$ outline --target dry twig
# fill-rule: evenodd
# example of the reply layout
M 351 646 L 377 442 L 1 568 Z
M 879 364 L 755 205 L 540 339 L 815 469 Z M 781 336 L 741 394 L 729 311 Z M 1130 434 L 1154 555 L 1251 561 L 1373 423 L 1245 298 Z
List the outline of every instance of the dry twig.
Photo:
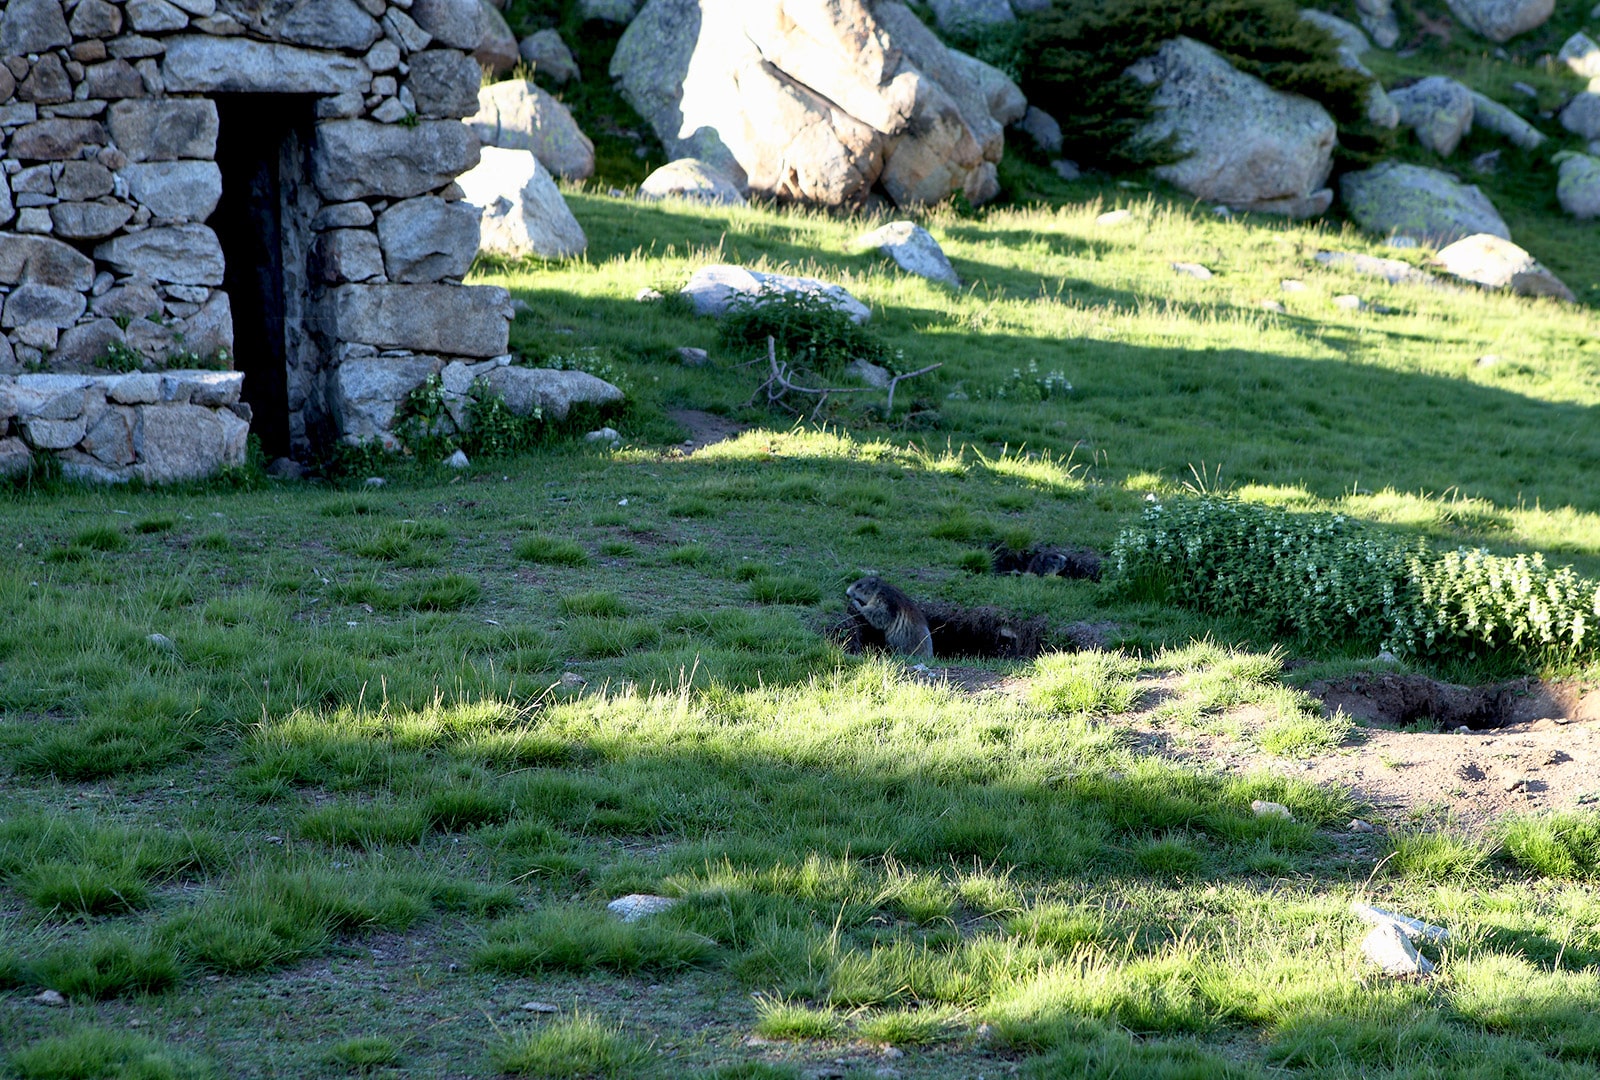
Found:
M 800 415 L 801 411 L 784 400 L 789 393 L 813 395 L 818 398 L 809 418 L 815 419 L 830 396 L 834 394 L 867 393 L 874 388 L 806 387 L 792 381 L 793 368 L 777 359 L 774 339 L 769 335 L 767 357 L 770 375 L 756 390 L 747 404 L 753 405 L 764 390 L 769 404 L 778 404 Z M 903 381 L 927 374 L 942 367 L 942 363 L 936 363 L 912 372 L 896 375 L 891 378 L 887 388 L 886 417 L 892 415 L 895 394 L 899 384 Z

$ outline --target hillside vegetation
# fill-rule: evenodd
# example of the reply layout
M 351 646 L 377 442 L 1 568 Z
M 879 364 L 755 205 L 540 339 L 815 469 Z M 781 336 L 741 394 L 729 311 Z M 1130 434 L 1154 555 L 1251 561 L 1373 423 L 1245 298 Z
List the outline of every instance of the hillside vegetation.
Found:
M 1592 307 L 1378 279 L 1315 257 L 1329 250 L 1428 262 L 1425 250 L 1388 250 L 1344 225 L 1221 216 L 1129 173 L 1064 183 L 1039 161 L 1008 158 L 1005 205 L 923 216 L 966 284 L 954 291 L 906 275 L 850 242 L 873 221 L 763 206 L 721 210 L 628 197 L 644 158 L 618 133 L 597 182 L 565 191 L 591 242 L 586 259 L 564 264 L 482 262 L 474 275 L 523 301 L 512 342 L 529 361 L 596 372 L 629 392 L 625 410 L 550 429 L 536 452 L 478 459 L 460 472 L 422 461 L 349 458 L 331 478 L 279 483 L 252 471 L 204 487 L 92 491 L 48 483 L 3 495 L 9 558 L 0 584 L 0 1067 L 19 1078 L 264 1076 L 845 1077 L 1590 1077 L 1600 1061 L 1600 823 L 1587 790 L 1549 790 L 1506 818 L 1450 816 L 1461 775 L 1427 773 L 1424 797 L 1400 811 L 1308 777 L 1358 755 L 1374 775 L 1403 774 L 1412 762 L 1366 752 L 1384 732 L 1325 714 L 1306 688 L 1319 677 L 1412 672 L 1361 636 L 1279 634 L 1244 614 L 1089 581 L 990 574 L 992 544 L 1112 546 L 1152 508 L 1217 494 L 1298 516 L 1333 512 L 1398 544 L 1533 554 L 1600 578 L 1600 351 Z M 878 355 L 901 370 L 943 365 L 901 386 L 891 415 L 880 393 L 836 396 L 801 418 L 756 398 L 766 358 L 672 296 L 695 268 L 718 261 L 825 277 L 869 303 Z M 928 677 L 889 657 L 847 654 L 827 632 L 849 581 L 879 573 L 923 598 L 1042 618 L 1055 648 L 1032 660 L 974 659 Z M 1388 979 L 1361 961 L 1357 898 L 1450 928 L 1430 979 Z M 1587 298 L 1600 286 L 1591 246 L 1543 203 L 1503 201 L 1518 236 Z M 1594 660 L 1547 650 L 1514 659 L 1521 674 L 1594 680 Z M 604 905 L 628 893 L 664 894 L 679 904 L 637 924 L 617 922 Z M 1507 673 L 1492 657 L 1416 669 L 1469 682 Z M 1516 63 L 1438 53 L 1485 81 Z M 621 433 L 618 447 L 578 437 L 602 421 Z M 1070 650 L 1085 626 L 1102 647 Z

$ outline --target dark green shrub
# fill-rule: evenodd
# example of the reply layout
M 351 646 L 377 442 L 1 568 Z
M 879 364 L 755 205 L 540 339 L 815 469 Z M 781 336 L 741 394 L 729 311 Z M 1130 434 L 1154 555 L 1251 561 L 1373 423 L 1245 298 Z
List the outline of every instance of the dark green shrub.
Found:
M 794 366 L 816 372 L 837 371 L 858 358 L 897 371 L 900 355 L 824 298 L 801 292 L 777 292 L 754 299 L 735 303 L 719 325 L 719 340 L 730 351 L 753 358 L 765 355 L 768 337 L 773 338 L 778 358 Z
M 1154 90 L 1122 76 L 1126 69 L 1176 36 L 1186 36 L 1219 50 L 1235 67 L 1281 90 L 1303 95 L 1323 104 L 1338 125 L 1342 153 L 1360 160 L 1374 157 L 1387 147 L 1390 136 L 1365 119 L 1370 78 L 1341 65 L 1335 40 L 1322 29 L 1302 21 L 1296 0 L 1058 0 L 1053 8 L 1028 18 L 1021 40 L 1021 86 L 1032 103 L 1060 120 L 1066 144 L 1075 158 L 1113 167 L 1133 167 L 1174 161 L 1172 147 L 1142 143 L 1136 137 L 1151 115 Z
M 1479 549 L 1437 553 L 1427 546 L 1340 515 L 1296 514 L 1226 498 L 1205 497 L 1155 505 L 1116 542 L 1109 581 L 1123 593 L 1166 599 L 1204 612 L 1242 619 L 1277 635 L 1294 635 L 1302 640 L 1387 648 L 1399 655 L 1446 661 L 1492 658 L 1566 658 L 1593 654 L 1600 646 L 1600 587 L 1565 568 L 1549 569 L 1540 555 L 1495 556 Z

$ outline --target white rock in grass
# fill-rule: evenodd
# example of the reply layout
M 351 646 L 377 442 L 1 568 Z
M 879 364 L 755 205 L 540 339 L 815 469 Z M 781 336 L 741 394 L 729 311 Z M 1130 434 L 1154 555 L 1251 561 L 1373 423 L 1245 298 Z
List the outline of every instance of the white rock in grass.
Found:
M 699 268 L 683 288 L 682 296 L 689 301 L 698 315 L 723 316 L 737 302 L 758 302 L 761 297 L 786 293 L 809 295 L 847 314 L 857 323 L 866 323 L 871 317 L 871 310 L 842 287 L 813 279 L 754 271 L 735 266 L 715 265 Z
M 1215 276 L 1210 269 L 1198 263 L 1182 262 L 1175 262 L 1171 264 L 1173 272 L 1201 280 L 1210 280 Z
M 875 247 L 907 273 L 954 287 L 960 288 L 960 280 L 939 244 L 927 230 L 911 222 L 903 221 L 891 223 L 857 238 L 854 244 L 859 247 Z
M 1252 812 L 1258 817 L 1278 816 L 1290 821 L 1294 820 L 1292 813 L 1287 807 L 1279 803 L 1262 800 L 1254 800 L 1251 805 Z
M 53 989 L 46 989 L 32 999 L 37 1003 L 52 1007 L 62 1007 L 67 1005 L 67 1000 L 63 995 Z
M 1435 964 L 1421 955 L 1399 926 L 1391 922 L 1385 922 L 1375 927 L 1363 940 L 1362 949 L 1364 956 L 1389 976 L 1415 976 L 1431 974 L 1435 969 Z
M 1448 929 L 1411 917 L 1381 909 L 1358 901 L 1353 901 L 1351 911 L 1359 918 L 1370 925 L 1379 926 L 1391 923 L 1410 939 L 1424 939 L 1438 944 L 1449 940 L 1450 934 Z
M 171 653 L 176 652 L 176 647 L 172 639 L 161 633 L 151 633 L 146 639 L 150 644 L 163 651 Z
M 1461 239 L 1440 250 L 1435 261 L 1452 275 L 1491 289 L 1508 289 L 1521 297 L 1552 297 L 1573 303 L 1575 297 L 1569 288 L 1527 252 L 1508 240 L 1489 234 L 1478 234 Z
M 617 915 L 625 923 L 632 923 L 666 911 L 677 905 L 678 900 L 649 894 L 631 894 L 612 901 L 607 906 L 607 910 Z
M 468 468 L 470 465 L 470 460 L 463 450 L 457 449 L 452 455 L 445 460 L 445 465 L 452 469 L 461 470 Z

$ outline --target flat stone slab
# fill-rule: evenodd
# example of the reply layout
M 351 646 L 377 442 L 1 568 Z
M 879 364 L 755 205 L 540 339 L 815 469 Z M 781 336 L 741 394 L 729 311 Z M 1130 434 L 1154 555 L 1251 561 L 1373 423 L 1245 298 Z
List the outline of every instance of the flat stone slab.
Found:
M 698 315 L 723 317 L 737 302 L 758 302 L 763 298 L 786 293 L 812 295 L 849 314 L 856 323 L 866 323 L 871 317 L 870 309 L 842 287 L 814 279 L 754 271 L 732 265 L 713 265 L 697 270 L 681 292 Z
M 680 902 L 676 899 L 647 894 L 631 894 L 609 902 L 606 909 L 618 916 L 625 923 L 632 923 L 669 910 Z

